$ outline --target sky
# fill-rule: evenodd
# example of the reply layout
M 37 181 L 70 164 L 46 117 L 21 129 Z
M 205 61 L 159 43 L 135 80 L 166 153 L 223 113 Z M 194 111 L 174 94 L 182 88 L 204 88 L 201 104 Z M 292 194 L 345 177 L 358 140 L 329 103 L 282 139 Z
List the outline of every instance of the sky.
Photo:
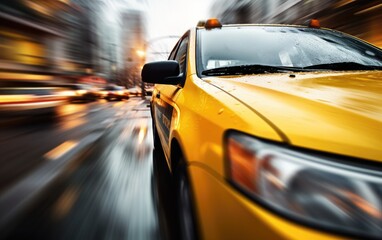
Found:
M 199 20 L 203 20 L 209 17 L 208 13 L 213 0 L 146 0 L 148 32 L 148 37 L 152 38 L 169 35 L 173 35 L 180 36 L 190 28 L 196 26 Z
M 216 0 L 102 0 L 108 3 L 109 8 L 105 9 L 105 15 L 110 22 L 116 24 L 118 21 L 118 14 L 115 12 L 122 12 L 126 9 L 133 9 L 142 11 L 146 20 L 146 41 L 150 43 L 147 52 L 148 50 L 147 60 L 163 60 L 162 58 L 166 59 L 168 54 L 161 54 L 163 55 L 154 54 L 154 52 L 169 52 L 181 36 L 189 29 L 196 26 L 198 21 L 208 19 L 211 6 Z M 171 36 L 174 38 L 168 39 L 162 39 L 167 36 Z
M 150 39 L 164 36 L 173 35 L 180 36 L 190 28 L 196 26 L 199 20 L 203 20 L 209 17 L 208 12 L 209 14 L 210 7 L 215 0 L 103 0 L 108 2 L 111 7 L 109 14 L 107 14 L 112 21 L 114 16 L 115 18 L 114 12 L 125 8 L 142 10 L 146 13 L 147 27 L 147 37 Z

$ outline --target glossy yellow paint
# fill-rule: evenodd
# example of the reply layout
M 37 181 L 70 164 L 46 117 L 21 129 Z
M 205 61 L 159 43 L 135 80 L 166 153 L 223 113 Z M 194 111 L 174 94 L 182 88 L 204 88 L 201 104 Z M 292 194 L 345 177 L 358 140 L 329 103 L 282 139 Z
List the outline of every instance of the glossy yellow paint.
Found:
M 224 175 L 224 166 L 222 149 L 223 141 L 223 135 L 227 129 L 239 129 L 244 130 L 258 136 L 262 136 L 275 141 L 283 141 L 271 126 L 268 124 L 259 116 L 249 108 L 219 89 L 193 75 L 190 76 L 181 92 L 177 97 L 176 102 L 179 110 L 177 124 L 172 126 L 171 137 L 176 137 L 178 141 L 182 142 L 183 150 L 189 162 L 201 162 L 221 175 Z
M 187 60 L 187 78 L 184 86 L 156 85 L 152 100 L 159 91 L 162 97 L 158 104 L 165 102 L 173 107 L 169 138 L 159 132 L 164 151 L 171 168 L 171 141 L 177 141 L 188 164 L 188 170 L 194 195 L 199 228 L 202 239 L 328 239 L 344 239 L 343 236 L 334 235 L 287 220 L 265 209 L 236 190 L 228 183 L 225 168 L 223 138 L 226 130 L 233 129 L 261 138 L 319 151 L 344 155 L 377 161 L 382 161 L 382 139 L 380 133 L 382 126 L 382 72 L 322 73 L 299 73 L 292 77 L 288 73 L 241 76 L 199 78 L 196 73 L 195 50 L 195 30 L 191 30 Z
M 256 204 L 229 186 L 226 181 L 201 165 L 197 164 L 193 164 L 188 168 L 196 190 L 194 194 L 196 200 L 199 228 L 203 239 L 232 239 L 251 240 L 256 239 L 277 240 L 281 239 L 298 240 L 305 240 L 310 239 L 319 240 L 348 239 L 342 236 L 334 235 L 291 222 L 278 216 Z
M 378 161 L 382 161 L 382 139 L 379 134 L 382 127 L 382 84 L 380 80 L 382 76 L 381 70 L 371 72 L 331 73 L 305 73 L 297 74 L 291 79 L 288 74 L 276 74 L 228 77 L 222 78 L 209 78 L 212 84 L 217 86 L 231 95 L 237 97 L 254 110 L 259 112 L 265 117 L 274 123 L 288 138 L 290 143 L 295 146 L 333 153 Z

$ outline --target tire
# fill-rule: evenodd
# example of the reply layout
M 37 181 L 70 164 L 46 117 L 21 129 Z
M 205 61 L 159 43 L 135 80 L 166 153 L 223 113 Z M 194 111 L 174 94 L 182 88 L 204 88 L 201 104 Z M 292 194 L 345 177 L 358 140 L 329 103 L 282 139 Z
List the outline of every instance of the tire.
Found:
M 153 141 L 154 148 L 157 150 L 162 151 L 163 151 L 162 146 L 161 144 L 159 134 L 158 136 L 157 128 L 155 124 L 155 117 L 153 113 L 154 113 L 153 109 L 154 110 L 152 105 L 150 105 L 150 110 L 152 122 Z
M 185 240 L 198 240 L 197 234 L 195 217 L 193 204 L 191 187 L 188 176 L 183 159 L 182 157 L 179 163 L 180 163 L 176 170 L 174 174 L 174 178 L 175 182 L 174 182 L 176 201 L 178 219 L 179 225 L 180 235 L 180 239 Z
M 154 122 L 154 118 L 152 121 L 153 137 L 153 144 L 155 149 L 159 150 L 160 149 L 161 151 L 162 147 L 160 141 L 160 140 L 157 130 L 156 131 L 156 126 Z

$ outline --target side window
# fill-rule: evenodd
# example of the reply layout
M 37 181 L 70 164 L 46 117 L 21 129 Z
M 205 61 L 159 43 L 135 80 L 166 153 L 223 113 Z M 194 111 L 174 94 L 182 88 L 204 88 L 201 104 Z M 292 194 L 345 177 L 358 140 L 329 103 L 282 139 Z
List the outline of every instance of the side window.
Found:
M 179 47 L 174 60 L 178 61 L 178 62 L 180 66 L 180 72 L 183 73 L 184 73 L 186 65 L 186 61 L 188 45 L 188 37 L 182 39 L 181 44 L 180 42 Z
M 174 60 L 175 54 L 178 48 L 179 42 L 181 40 L 179 40 L 174 47 L 171 52 L 168 58 L 168 60 Z

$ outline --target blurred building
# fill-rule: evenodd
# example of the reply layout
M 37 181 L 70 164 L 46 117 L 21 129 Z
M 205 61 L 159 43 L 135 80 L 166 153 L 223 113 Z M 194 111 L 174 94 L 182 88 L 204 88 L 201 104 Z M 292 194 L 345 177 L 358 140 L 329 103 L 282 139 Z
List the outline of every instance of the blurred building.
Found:
M 76 10 L 72 11 L 63 11 L 58 15 L 62 22 L 60 30 L 62 31 L 63 38 L 60 40 L 64 43 L 61 45 L 59 63 L 62 75 L 67 81 L 74 82 L 78 81 L 79 78 L 85 75 L 92 74 L 92 69 L 94 69 L 96 65 L 93 51 L 96 46 L 94 42 L 95 40 L 91 27 L 92 23 L 91 15 L 88 9 L 84 8 L 75 1 L 71 1 L 69 5 Z
M 141 86 L 141 80 L 140 76 L 141 70 L 145 61 L 146 49 L 146 22 L 144 12 L 140 10 L 125 10 L 122 14 L 122 22 L 123 28 L 121 36 L 122 40 L 121 40 L 123 56 L 124 66 L 124 76 L 126 80 L 126 87 Z
M 342 31 L 356 36 L 372 43 L 382 48 L 382 33 L 378 24 L 382 21 L 382 0 L 372 0 L 368 1 L 360 0 L 323 0 L 319 1 L 307 0 L 216 0 L 211 9 L 211 15 L 218 17 L 224 24 L 233 23 L 275 23 L 298 24 L 305 24 L 306 21 L 312 18 L 317 18 L 321 21 L 322 26 Z
M 25 82 L 47 80 L 44 82 L 57 83 L 76 82 L 86 76 L 96 76 L 116 83 L 121 81 L 117 70 L 122 70 L 122 62 L 120 55 L 120 38 L 119 34 L 120 24 L 107 20 L 107 14 L 112 15 L 109 11 L 109 1 L 100 0 L 3 0 L 0 3 L 0 79 L 9 81 L 17 80 Z
M 8 81 L 47 81 L 51 82 L 55 81 L 58 74 L 62 72 L 62 61 L 64 54 L 65 37 L 64 31 L 68 26 L 62 23 L 62 19 L 56 17 L 63 11 L 71 12 L 76 10 L 63 1 L 39 1 L 3 0 L 0 3 L 0 75 L 1 85 Z
M 76 29 L 80 31 L 72 34 L 76 34 L 79 38 L 74 37 L 73 39 L 83 39 L 79 43 L 82 49 L 77 49 L 77 54 L 84 56 L 86 55 L 88 63 L 85 68 L 88 75 L 96 75 L 104 78 L 111 83 L 120 83 L 121 81 L 119 73 L 121 59 L 117 56 L 120 52 L 119 32 L 121 27 L 120 23 L 118 21 L 118 13 L 110 12 L 111 6 L 109 5 L 109 1 L 101 0 L 72 0 L 73 3 L 81 7 L 82 19 L 77 21 L 78 25 L 83 25 Z M 116 17 L 114 22 L 109 16 L 112 15 Z M 82 36 L 78 35 L 82 32 Z

